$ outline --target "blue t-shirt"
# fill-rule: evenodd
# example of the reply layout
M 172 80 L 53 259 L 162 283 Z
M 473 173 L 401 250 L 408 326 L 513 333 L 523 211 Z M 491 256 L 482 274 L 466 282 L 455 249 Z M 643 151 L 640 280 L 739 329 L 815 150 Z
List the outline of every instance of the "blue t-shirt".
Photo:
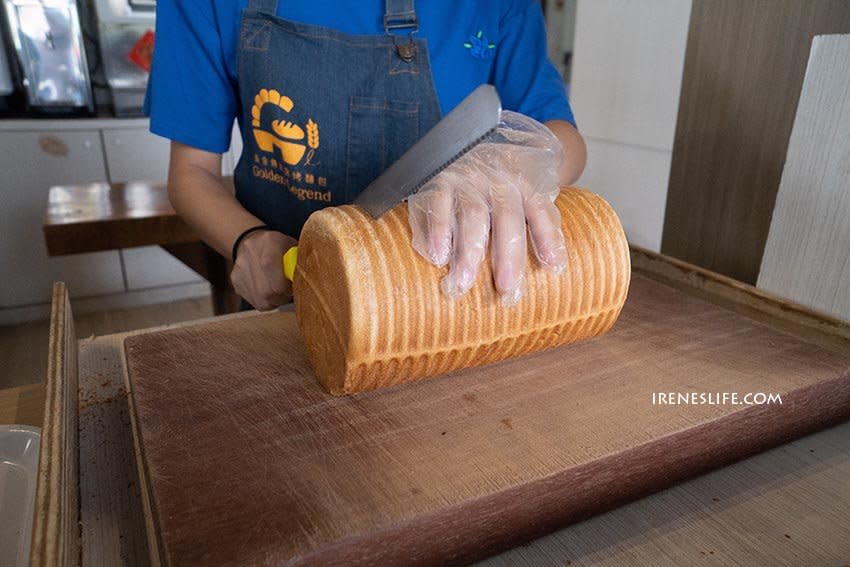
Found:
M 541 121 L 560 119 L 575 123 L 562 79 L 547 57 L 545 25 L 538 0 L 426 0 L 417 3 L 416 9 L 419 20 L 418 38 L 427 39 L 435 86 L 443 114 L 447 113 L 481 83 L 491 83 L 497 88 L 504 108 L 522 113 Z M 238 112 L 239 102 L 236 67 L 240 18 L 248 0 L 160 0 L 157 4 L 156 43 L 145 108 L 151 119 L 151 132 L 206 151 L 220 153 L 229 149 L 232 123 Z M 332 28 L 345 33 L 369 35 L 383 34 L 384 0 L 279 0 L 278 15 L 289 20 Z

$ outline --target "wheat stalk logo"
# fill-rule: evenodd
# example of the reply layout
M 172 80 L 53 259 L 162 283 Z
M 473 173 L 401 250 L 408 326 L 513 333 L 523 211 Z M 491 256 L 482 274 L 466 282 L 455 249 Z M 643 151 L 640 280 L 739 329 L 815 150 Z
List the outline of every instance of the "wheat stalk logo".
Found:
M 307 142 L 309 147 L 314 149 L 318 148 L 319 144 L 319 135 L 318 126 L 312 119 L 308 119 L 307 126 Z

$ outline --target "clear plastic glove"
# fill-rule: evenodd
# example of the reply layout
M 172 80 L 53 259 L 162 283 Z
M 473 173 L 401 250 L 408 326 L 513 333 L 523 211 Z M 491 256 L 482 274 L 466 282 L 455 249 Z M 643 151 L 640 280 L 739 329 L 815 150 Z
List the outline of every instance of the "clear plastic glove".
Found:
M 563 157 L 560 141 L 546 126 L 524 115 L 504 110 L 496 132 L 459 159 L 429 182 L 416 194 L 408 198 L 408 209 L 414 249 L 436 266 L 450 265 L 449 273 L 440 284 L 443 292 L 453 299 L 463 296 L 473 285 L 489 241 L 495 286 L 506 306 L 516 304 L 522 297 L 527 260 L 527 231 L 531 236 L 532 247 L 539 263 L 557 274 L 564 269 L 568 258 L 558 210 L 554 202 L 560 191 L 559 174 Z

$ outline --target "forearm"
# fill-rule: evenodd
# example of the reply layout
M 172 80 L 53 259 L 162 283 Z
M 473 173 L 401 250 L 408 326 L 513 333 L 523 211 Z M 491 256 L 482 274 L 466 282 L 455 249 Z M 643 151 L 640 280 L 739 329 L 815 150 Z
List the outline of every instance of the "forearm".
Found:
M 172 205 L 184 221 L 196 231 L 201 239 L 227 258 L 230 258 L 234 240 L 247 228 L 264 223 L 243 208 L 236 199 L 230 186 L 220 175 L 220 156 L 214 158 L 212 153 L 198 158 L 191 149 L 178 143 L 172 143 L 171 162 L 169 170 L 168 193 Z
M 560 173 L 560 181 L 562 185 L 570 185 L 577 181 L 584 169 L 587 156 L 585 143 L 582 136 L 574 126 L 568 122 L 561 120 L 553 120 L 546 122 L 546 126 L 553 132 L 560 141 L 563 149 L 564 156 Z

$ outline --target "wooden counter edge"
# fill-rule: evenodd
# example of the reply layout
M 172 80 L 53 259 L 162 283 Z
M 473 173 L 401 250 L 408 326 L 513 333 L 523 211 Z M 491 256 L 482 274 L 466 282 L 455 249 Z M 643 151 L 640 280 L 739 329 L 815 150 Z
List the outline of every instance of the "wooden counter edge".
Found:
M 78 411 L 77 345 L 68 293 L 63 282 L 54 284 L 50 325 L 48 370 L 45 388 L 45 407 L 40 448 L 30 560 L 30 567 L 77 566 L 80 562 Z
M 150 562 L 152 567 L 158 567 L 164 563 L 162 553 L 164 551 L 160 543 L 159 532 L 156 523 L 156 514 L 154 513 L 152 499 L 150 493 L 150 484 L 148 480 L 147 462 L 145 458 L 141 441 L 138 431 L 137 418 L 132 387 L 126 365 L 122 362 L 126 360 L 124 352 L 124 341 L 122 340 L 120 345 L 122 365 L 121 372 L 127 397 L 127 402 L 129 407 L 130 429 L 136 461 L 136 469 L 140 490 Z
M 739 313 L 834 351 L 847 352 L 850 347 L 850 323 L 764 291 L 753 286 L 669 256 L 647 250 L 630 244 L 632 268 L 661 282 Z

